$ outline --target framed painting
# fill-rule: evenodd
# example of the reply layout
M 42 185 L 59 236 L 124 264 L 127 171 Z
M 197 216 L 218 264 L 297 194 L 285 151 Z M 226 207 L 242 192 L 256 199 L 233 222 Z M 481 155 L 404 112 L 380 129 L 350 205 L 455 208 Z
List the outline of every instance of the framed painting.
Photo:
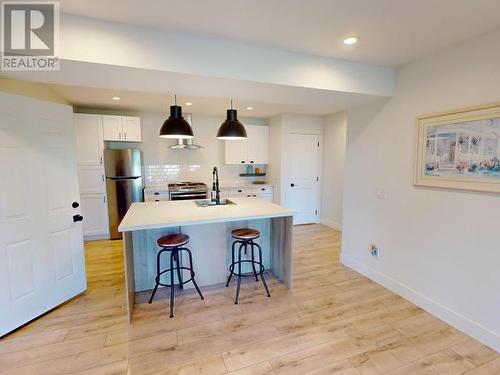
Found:
M 500 103 L 485 106 L 452 111 L 445 113 L 424 116 L 417 118 L 417 161 L 415 177 L 415 185 L 420 186 L 500 193 Z

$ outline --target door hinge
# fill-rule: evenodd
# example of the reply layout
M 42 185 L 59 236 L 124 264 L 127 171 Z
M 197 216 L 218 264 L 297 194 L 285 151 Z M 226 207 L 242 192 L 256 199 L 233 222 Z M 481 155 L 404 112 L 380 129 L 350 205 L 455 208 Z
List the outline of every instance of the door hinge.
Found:
M 315 210 L 315 215 L 319 214 L 318 213 L 318 212 L 319 211 Z
M 317 181 L 319 181 L 319 177 L 317 175 L 316 180 Z
M 317 143 L 318 147 L 320 146 L 320 142 Z

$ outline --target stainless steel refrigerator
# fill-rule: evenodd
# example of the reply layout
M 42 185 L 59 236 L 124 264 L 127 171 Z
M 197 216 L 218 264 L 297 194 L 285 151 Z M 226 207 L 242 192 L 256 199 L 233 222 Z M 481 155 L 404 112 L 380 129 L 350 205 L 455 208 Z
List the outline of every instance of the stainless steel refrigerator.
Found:
M 142 153 L 140 150 L 132 149 L 124 149 L 118 150 L 106 149 L 104 152 L 104 159 L 108 204 L 109 226 L 111 239 L 119 239 L 123 237 L 118 231 L 118 227 L 130 206 L 134 202 L 141 202 L 144 200 L 143 191 L 143 181 L 142 172 L 143 168 Z

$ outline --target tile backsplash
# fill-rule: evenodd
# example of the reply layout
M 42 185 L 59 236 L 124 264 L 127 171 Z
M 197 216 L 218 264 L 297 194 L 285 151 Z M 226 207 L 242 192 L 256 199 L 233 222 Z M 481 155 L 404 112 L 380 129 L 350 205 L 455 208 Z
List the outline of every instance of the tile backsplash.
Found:
M 184 181 L 203 182 L 209 184 L 212 178 L 212 172 L 214 165 L 182 164 L 146 164 L 144 169 L 145 183 L 145 187 L 161 186 L 165 186 L 169 183 Z M 258 178 L 245 178 L 239 177 L 239 173 L 246 173 L 246 165 L 218 165 L 220 181 L 224 185 L 233 184 L 249 183 L 256 179 L 263 179 L 262 177 Z M 266 166 L 256 166 L 264 169 Z

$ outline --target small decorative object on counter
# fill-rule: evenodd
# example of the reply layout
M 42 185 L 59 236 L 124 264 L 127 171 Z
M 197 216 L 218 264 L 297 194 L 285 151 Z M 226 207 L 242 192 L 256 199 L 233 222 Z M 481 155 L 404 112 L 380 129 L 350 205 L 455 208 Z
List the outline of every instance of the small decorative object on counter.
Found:
M 256 167 L 255 170 L 255 174 L 260 174 L 261 173 L 261 169 L 258 167 Z
M 246 169 L 246 173 L 248 174 L 252 174 L 254 173 L 254 169 L 252 165 L 247 165 Z

